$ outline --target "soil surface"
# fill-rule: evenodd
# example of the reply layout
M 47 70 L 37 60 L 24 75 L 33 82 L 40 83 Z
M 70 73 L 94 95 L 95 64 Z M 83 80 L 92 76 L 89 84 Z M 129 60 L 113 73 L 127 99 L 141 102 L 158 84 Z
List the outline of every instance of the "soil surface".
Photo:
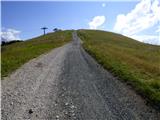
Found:
M 37 58 L 33 59 L 24 65 L 13 73 L 8 77 L 1 81 L 1 87 L 2 91 L 1 96 L 1 110 L 2 120 L 156 120 L 160 119 L 160 113 L 149 106 L 147 106 L 145 100 L 144 100 L 132 90 L 132 88 L 127 85 L 119 80 L 110 73 L 102 68 L 92 57 L 85 52 L 81 45 L 81 41 L 75 32 L 73 32 L 73 40 L 69 43 L 61 47 L 57 48 L 46 54 L 42 55 Z

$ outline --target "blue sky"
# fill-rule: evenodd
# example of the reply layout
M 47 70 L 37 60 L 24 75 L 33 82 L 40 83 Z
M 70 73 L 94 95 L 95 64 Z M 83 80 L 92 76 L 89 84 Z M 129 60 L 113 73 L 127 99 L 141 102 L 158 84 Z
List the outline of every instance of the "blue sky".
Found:
M 108 1 L 104 2 L 72 2 L 51 2 L 47 2 L 43 1 L 39 2 L 33 1 L 28 2 L 20 1 L 6 1 L 1 3 L 1 14 L 2 24 L 1 22 L 2 30 L 1 34 L 4 38 L 8 39 L 15 39 L 15 38 L 24 40 L 35 37 L 43 33 L 41 27 L 45 26 L 49 28 L 46 32 L 51 32 L 53 28 L 57 27 L 61 29 L 79 29 L 83 28 L 88 29 L 101 29 L 109 31 L 115 32 L 131 37 L 135 38 L 141 41 L 156 44 L 160 44 L 159 33 L 159 27 L 159 23 L 160 19 L 156 16 L 158 11 L 154 10 L 150 13 L 149 12 L 152 7 L 151 7 L 154 2 L 158 1 L 154 8 L 160 8 L 159 4 L 159 0 L 141 0 L 145 2 L 137 1 L 127 2 L 120 1 L 122 2 L 112 2 Z M 154 21 L 147 20 L 151 15 L 154 16 Z M 145 11 L 146 9 L 146 13 L 142 13 L 141 15 L 138 15 L 141 9 Z M 142 22 L 138 19 L 146 20 Z M 143 6 L 149 6 L 150 8 L 145 7 Z M 149 37 L 150 39 L 145 40 Z M 144 7 L 145 9 L 140 8 Z M 135 8 L 139 5 L 139 7 Z

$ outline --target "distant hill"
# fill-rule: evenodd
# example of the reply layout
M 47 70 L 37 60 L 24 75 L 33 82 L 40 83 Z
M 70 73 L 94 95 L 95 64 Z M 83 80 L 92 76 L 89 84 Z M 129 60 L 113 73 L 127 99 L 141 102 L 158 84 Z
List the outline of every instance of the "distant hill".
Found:
M 26 62 L 42 54 L 47 52 L 52 49 L 60 46 L 63 45 L 68 42 L 72 39 L 72 34 L 71 36 L 72 31 L 68 30 L 64 31 L 58 31 L 53 33 L 49 33 L 45 35 L 40 36 L 32 39 L 21 42 L 19 41 L 13 41 L 4 43 L 1 48 L 1 65 L 2 69 L 1 73 L 2 77 L 6 76 L 15 70 Z
M 17 40 L 7 41 L 3 40 L 3 37 L 1 41 L 1 46 L 3 46 L 11 44 L 18 42 L 24 42 L 21 40 Z

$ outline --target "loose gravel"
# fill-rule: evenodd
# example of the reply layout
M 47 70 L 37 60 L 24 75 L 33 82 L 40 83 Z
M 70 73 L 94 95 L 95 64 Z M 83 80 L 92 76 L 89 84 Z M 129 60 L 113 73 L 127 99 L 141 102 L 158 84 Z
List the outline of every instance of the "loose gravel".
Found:
M 119 80 L 110 73 L 102 68 L 92 57 L 85 52 L 81 45 L 81 41 L 75 31 L 73 34 L 73 41 L 61 47 L 57 48 L 46 54 L 40 56 L 30 61 L 17 70 L 8 77 L 1 81 L 2 89 L 1 102 L 1 106 L 2 120 L 160 120 L 160 113 L 154 109 L 149 106 L 147 106 L 145 101 L 138 95 L 127 85 Z

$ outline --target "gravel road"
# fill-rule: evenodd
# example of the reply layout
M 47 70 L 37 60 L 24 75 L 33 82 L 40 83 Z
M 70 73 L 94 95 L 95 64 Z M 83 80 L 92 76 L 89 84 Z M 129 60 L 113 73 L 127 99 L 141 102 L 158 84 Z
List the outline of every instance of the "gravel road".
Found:
M 57 48 L 46 54 L 40 56 L 30 61 L 17 70 L 8 77 L 1 81 L 2 88 L 1 103 L 1 110 L 2 120 L 156 120 L 160 119 L 160 113 L 152 108 L 146 105 L 145 101 L 138 95 L 128 86 L 124 83 L 123 83 L 99 65 L 96 62 L 92 57 L 87 54 L 81 46 L 81 41 L 77 35 L 75 31 L 73 34 L 73 40 L 69 43 L 61 47 Z

